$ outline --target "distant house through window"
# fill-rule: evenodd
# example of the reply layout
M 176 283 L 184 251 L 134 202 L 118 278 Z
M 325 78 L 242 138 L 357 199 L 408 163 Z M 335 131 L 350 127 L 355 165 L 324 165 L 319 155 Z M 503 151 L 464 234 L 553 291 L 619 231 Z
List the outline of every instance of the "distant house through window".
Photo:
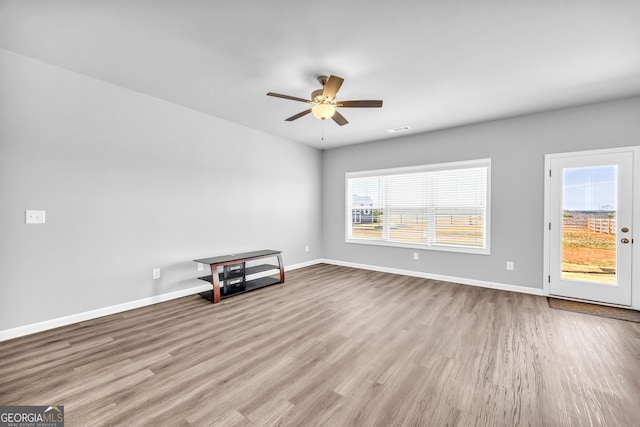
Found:
M 346 174 L 347 201 L 346 224 L 346 242 L 370 244 L 485 254 L 490 254 L 489 235 L 489 220 L 490 158 L 470 161 L 350 173 Z
M 352 197 L 352 206 L 354 207 L 352 210 L 352 223 L 372 223 L 374 222 L 372 210 L 373 202 L 370 196 L 364 195 L 357 195 L 353 194 Z

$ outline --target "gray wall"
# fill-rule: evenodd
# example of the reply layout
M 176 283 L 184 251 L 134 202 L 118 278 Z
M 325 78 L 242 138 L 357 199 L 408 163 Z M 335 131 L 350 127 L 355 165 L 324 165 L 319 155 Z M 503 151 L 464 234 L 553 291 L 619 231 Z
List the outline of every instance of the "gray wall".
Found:
M 635 145 L 640 145 L 640 97 L 623 100 L 520 117 L 424 134 L 401 137 L 396 139 L 328 150 L 324 152 L 323 173 L 323 256 L 327 259 L 519 286 L 542 288 L 543 260 L 543 226 L 544 154 Z M 345 172 L 487 158 L 492 158 L 492 182 L 491 255 L 477 255 L 421 250 L 418 262 L 412 259 L 413 249 L 351 244 L 345 243 Z M 514 261 L 515 271 L 506 271 L 506 261 Z
M 286 266 L 321 258 L 537 288 L 542 288 L 543 167 L 545 153 L 640 145 L 640 97 L 364 144 L 321 152 L 9 52 L 0 50 L 0 315 L 0 331 L 202 285 L 192 259 L 222 253 L 267 247 L 283 250 Z M 414 250 L 344 243 L 344 173 L 354 171 L 483 158 L 492 157 L 492 251 L 491 256 L 422 251 L 419 262 L 411 260 Z M 47 225 L 24 225 L 24 210 L 46 209 Z M 151 269 L 162 268 L 162 279 L 151 280 Z M 515 261 L 515 271 L 505 271 L 505 261 Z
M 193 259 L 234 251 L 270 248 L 282 250 L 286 266 L 321 258 L 320 208 L 321 180 L 321 153 L 317 150 L 268 135 L 12 53 L 0 49 L 0 330 L 21 326 L 202 285 Z M 26 209 L 46 209 L 46 225 L 24 225 Z M 162 268 L 162 279 L 152 281 L 152 268 Z

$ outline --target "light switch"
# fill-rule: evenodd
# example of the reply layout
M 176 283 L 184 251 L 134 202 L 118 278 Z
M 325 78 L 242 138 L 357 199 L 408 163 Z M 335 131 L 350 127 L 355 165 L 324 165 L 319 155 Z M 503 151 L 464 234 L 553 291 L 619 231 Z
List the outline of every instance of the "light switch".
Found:
M 25 223 L 28 224 L 44 224 L 45 222 L 45 211 L 41 210 L 27 210 L 25 214 Z

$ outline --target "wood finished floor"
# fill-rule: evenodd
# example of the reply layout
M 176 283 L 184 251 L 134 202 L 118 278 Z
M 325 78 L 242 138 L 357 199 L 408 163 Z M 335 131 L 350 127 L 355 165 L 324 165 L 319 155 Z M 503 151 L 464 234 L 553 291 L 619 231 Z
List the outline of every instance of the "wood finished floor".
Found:
M 542 297 L 328 265 L 316 265 L 287 273 L 287 283 L 227 299 L 215 306 L 196 295 L 0 343 L 0 405 L 65 405 L 66 426 L 136 425 L 171 426 L 490 426 L 640 426 L 640 324 L 552 309 Z

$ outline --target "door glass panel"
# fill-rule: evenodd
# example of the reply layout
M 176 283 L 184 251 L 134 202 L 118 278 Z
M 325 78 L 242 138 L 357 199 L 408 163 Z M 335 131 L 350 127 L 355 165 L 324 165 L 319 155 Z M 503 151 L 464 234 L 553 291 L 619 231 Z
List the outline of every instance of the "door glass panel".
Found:
M 618 206 L 617 193 L 618 166 L 614 165 L 563 169 L 562 208 L 562 279 L 567 280 L 592 282 L 615 285 L 617 281 L 616 274 L 616 222 Z

